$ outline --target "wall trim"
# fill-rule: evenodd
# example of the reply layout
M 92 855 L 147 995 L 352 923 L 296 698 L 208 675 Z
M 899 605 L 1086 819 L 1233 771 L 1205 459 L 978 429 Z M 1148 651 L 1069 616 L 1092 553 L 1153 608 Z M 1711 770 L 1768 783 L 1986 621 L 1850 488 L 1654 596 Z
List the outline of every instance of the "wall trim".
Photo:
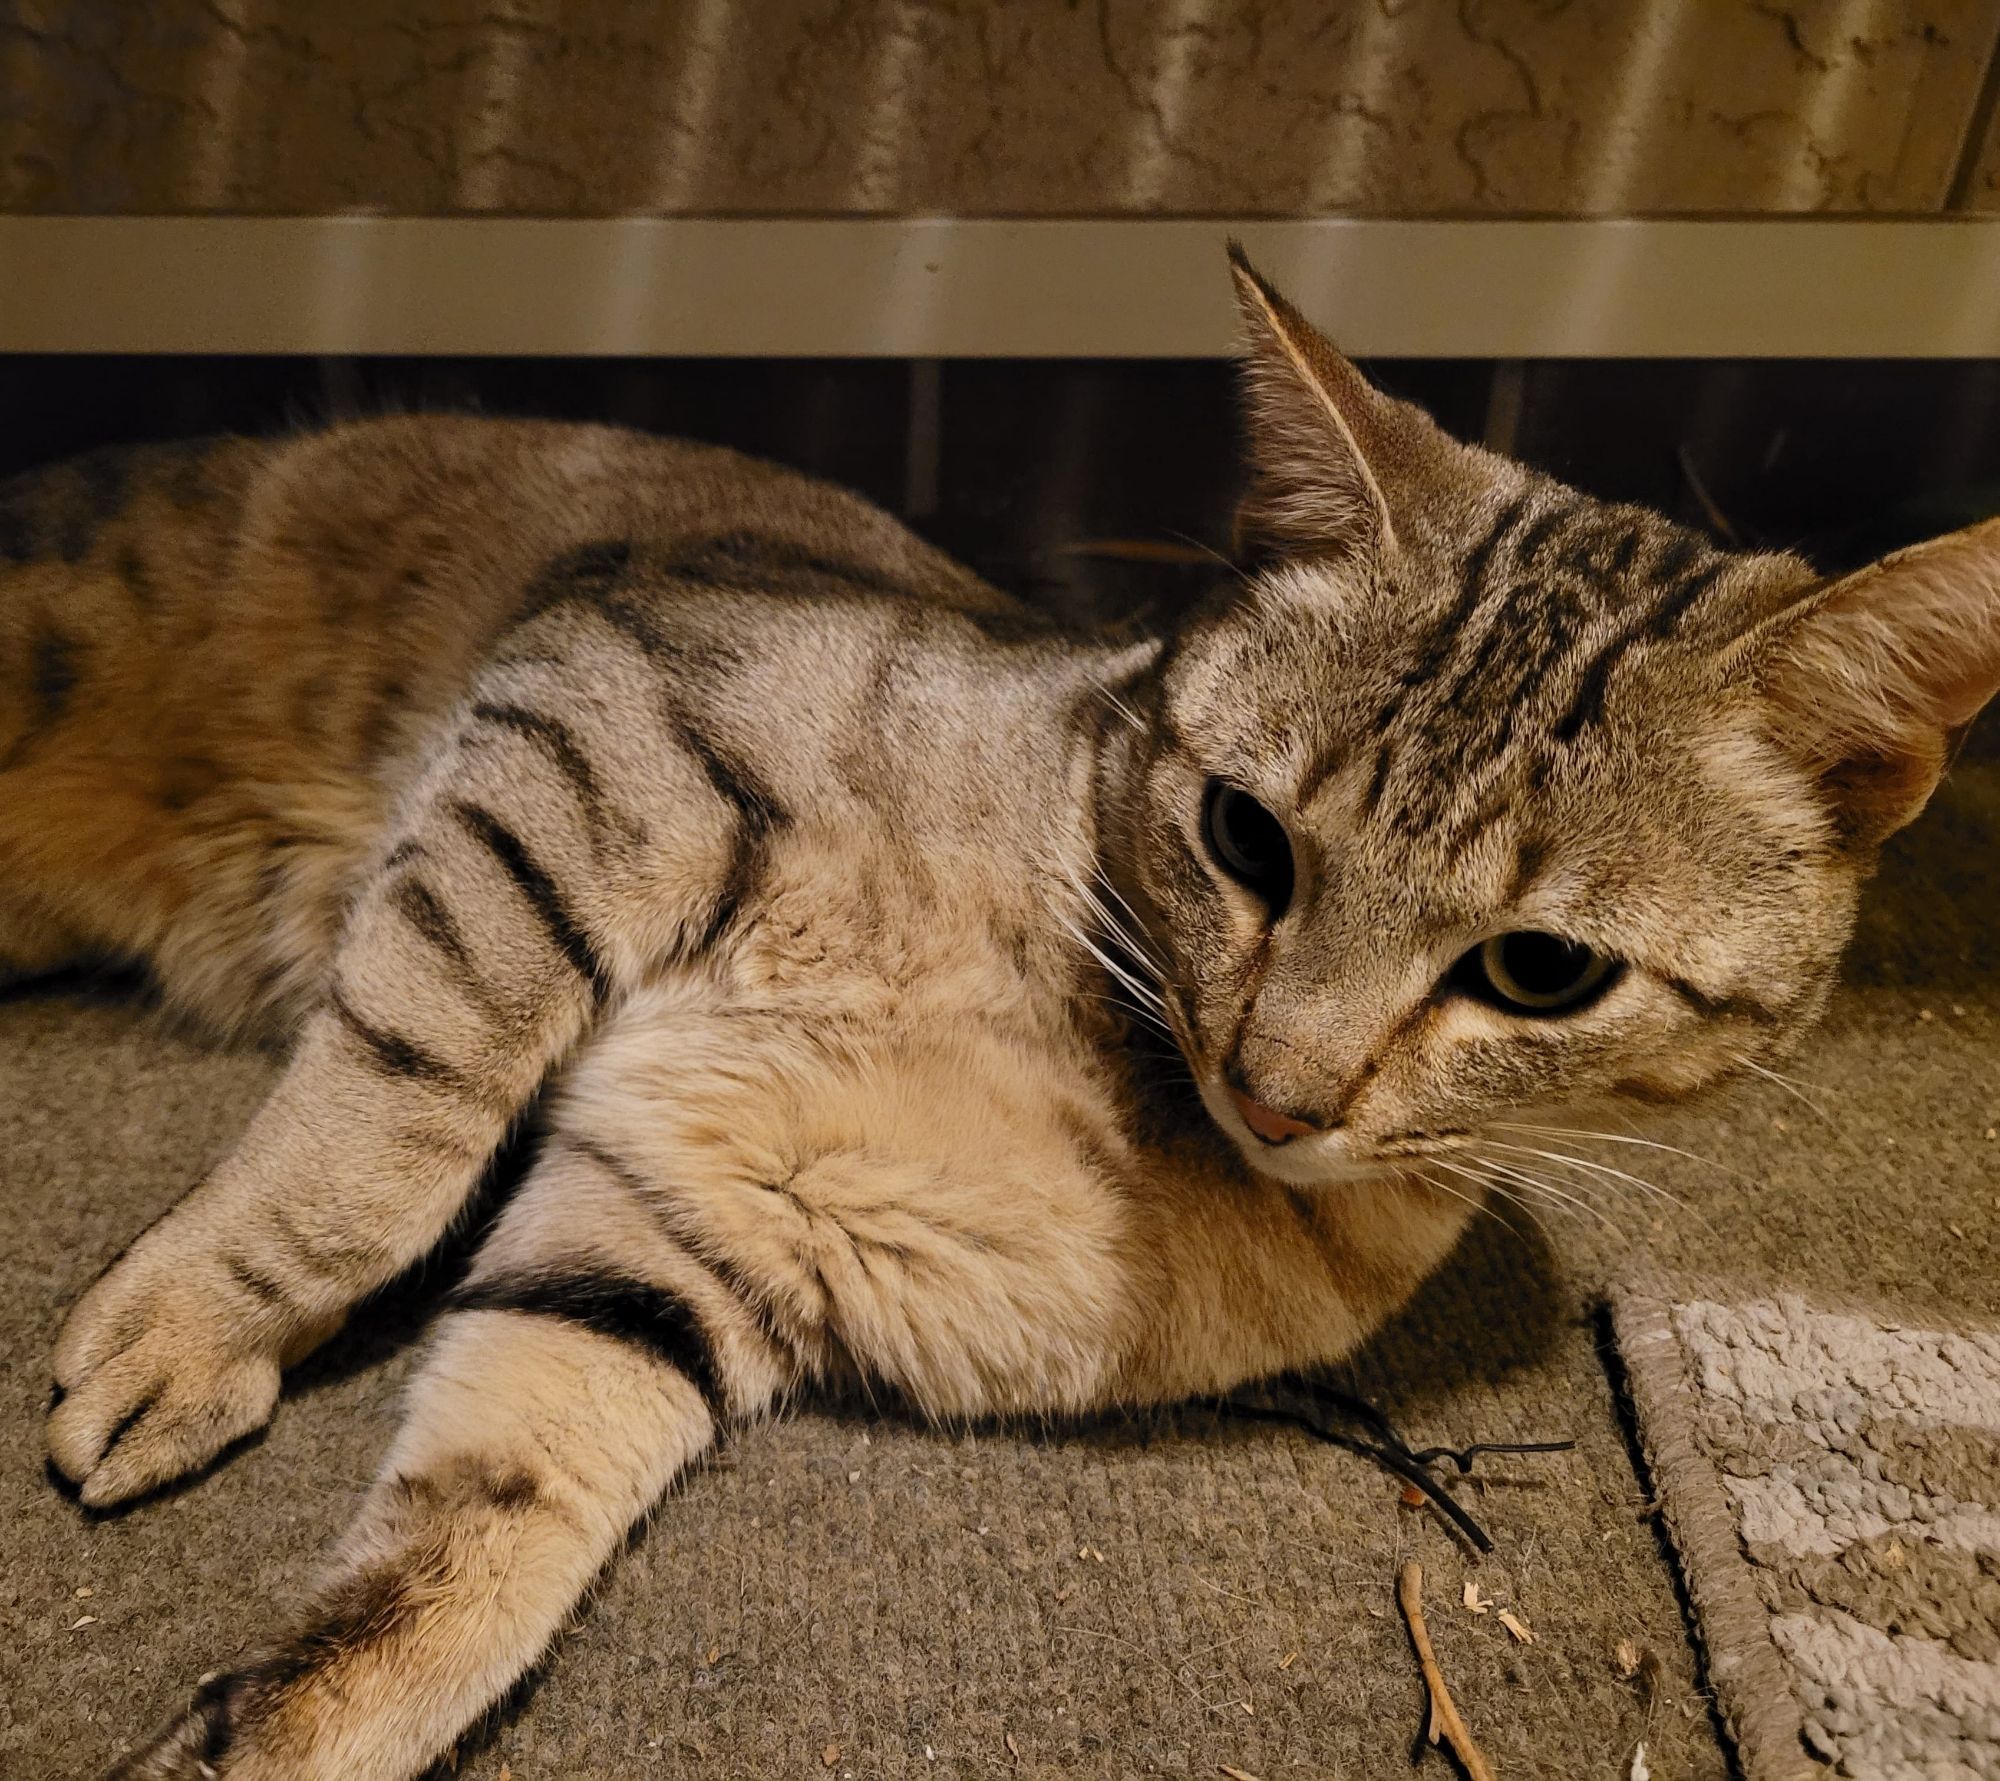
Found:
M 1236 330 L 1221 245 L 1239 234 L 1258 263 L 1351 352 L 1364 357 L 2000 357 L 2000 218 L 1675 220 L 685 219 L 58 217 L 0 217 L 0 352 L 1206 358 L 1231 352 Z

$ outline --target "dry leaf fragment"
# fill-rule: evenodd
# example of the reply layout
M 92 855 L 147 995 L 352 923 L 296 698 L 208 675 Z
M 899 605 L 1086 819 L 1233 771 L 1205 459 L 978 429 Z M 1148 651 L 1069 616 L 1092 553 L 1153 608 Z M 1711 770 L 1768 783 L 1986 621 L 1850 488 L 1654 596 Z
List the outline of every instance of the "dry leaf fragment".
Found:
M 1247 1716 L 1254 1716 L 1254 1705 L 1249 1699 L 1244 1699 L 1236 1703 Z
M 1613 1662 L 1614 1672 L 1620 1680 L 1629 1680 L 1637 1674 L 1641 1663 L 1641 1649 L 1635 1641 L 1629 1638 L 1621 1638 L 1614 1647 Z
M 1014 1736 L 1010 1731 L 1003 1735 L 1005 1746 L 1012 1758 L 1018 1762 L 1020 1754 Z
M 1642 1649 L 1636 1679 L 1636 1685 L 1643 1699 L 1650 1704 L 1657 1692 L 1661 1667 L 1659 1657 L 1650 1649 Z
M 93 1586 L 83 1585 L 75 1588 L 74 1597 L 78 1600 L 87 1600 L 92 1598 L 94 1594 Z
M 1535 1640 L 1534 1632 L 1509 1609 L 1500 1609 L 1497 1614 L 1498 1620 L 1515 1640 L 1524 1644 L 1533 1644 Z
M 831 1741 L 826 1744 L 821 1753 L 821 1760 L 824 1767 L 831 1769 L 839 1762 L 841 1753 L 839 1745 Z
M 91 1615 L 84 1615 L 74 1621 L 69 1629 L 73 1632 L 98 1623 L 98 1617 Z
M 712 1645 L 705 1654 L 704 1660 L 707 1667 L 712 1667 L 718 1663 L 721 1653 L 719 1645 Z
M 1475 1581 L 1468 1579 L 1463 1586 L 1462 1601 L 1465 1608 L 1475 1614 L 1486 1614 L 1491 1606 L 1490 1600 L 1484 1597 Z
M 1218 1772 L 1231 1781 L 1259 1781 L 1259 1778 L 1240 1768 L 1226 1763 L 1218 1765 Z

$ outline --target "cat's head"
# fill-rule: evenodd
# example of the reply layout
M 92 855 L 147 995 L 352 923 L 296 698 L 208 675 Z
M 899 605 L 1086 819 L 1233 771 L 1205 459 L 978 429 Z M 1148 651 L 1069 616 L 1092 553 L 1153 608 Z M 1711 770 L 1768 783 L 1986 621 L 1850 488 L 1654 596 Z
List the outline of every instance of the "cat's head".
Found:
M 1234 267 L 1249 331 L 1248 420 L 1255 477 L 1246 517 L 1273 554 L 1270 564 L 1200 612 L 1166 648 L 1123 809 L 1125 885 L 1163 962 L 1173 1020 L 1210 1112 L 1262 1172 L 1307 1185 L 1378 1173 L 1384 1157 L 1452 1155 L 1474 1134 L 1536 1146 L 1530 1127 L 1552 1107 L 1673 1102 L 1783 1054 L 1823 1007 L 1879 844 L 1922 808 L 1963 730 L 2000 682 L 2000 521 L 1986 523 L 1829 582 L 1792 554 L 1731 553 L 1651 512 L 1594 500 L 1497 455 L 1452 441 L 1418 410 L 1378 392 L 1237 255 Z

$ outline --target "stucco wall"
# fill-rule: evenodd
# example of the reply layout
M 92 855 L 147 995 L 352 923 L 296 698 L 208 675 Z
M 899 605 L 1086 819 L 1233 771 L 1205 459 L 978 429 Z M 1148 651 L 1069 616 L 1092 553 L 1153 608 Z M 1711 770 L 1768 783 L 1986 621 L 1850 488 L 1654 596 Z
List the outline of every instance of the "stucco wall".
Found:
M 0 11 L 0 208 L 19 212 L 514 213 L 1464 214 L 1939 210 L 1958 184 L 1973 202 L 2000 209 L 2000 134 L 1975 172 L 1966 148 L 2000 27 L 2000 0 L 1569 0 L 1387 0 L 1341 5 L 1303 0 L 578 0 L 13 0 Z

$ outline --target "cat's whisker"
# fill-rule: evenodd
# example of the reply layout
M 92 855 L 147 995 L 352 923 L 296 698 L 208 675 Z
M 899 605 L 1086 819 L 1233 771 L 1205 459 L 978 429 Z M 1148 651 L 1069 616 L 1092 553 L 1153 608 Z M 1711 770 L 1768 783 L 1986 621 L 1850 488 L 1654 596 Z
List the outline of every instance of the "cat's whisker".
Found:
M 1138 934 L 1145 934 L 1149 945 L 1152 937 L 1146 931 L 1142 918 L 1106 872 L 1100 861 L 1093 867 L 1093 876 L 1116 900 L 1127 916 L 1136 932 L 1131 937 L 1136 939 Z M 1149 950 L 1148 961 L 1157 964 Z M 1165 975 L 1163 968 L 1159 974 Z
M 1476 1212 L 1492 1218 L 1515 1235 L 1521 1234 L 1507 1220 L 1490 1205 L 1446 1183 L 1435 1179 L 1420 1167 L 1412 1173 L 1426 1186 L 1460 1201 Z M 1478 1180 L 1470 1171 L 1453 1170 L 1469 1179 Z M 1434 1163 L 1442 1159 L 1426 1159 Z M 1481 1181 L 1482 1186 L 1491 1185 Z
M 1818 1117 L 1837 1130 L 1842 1129 L 1840 1123 L 1828 1109 L 1807 1092 L 1805 1087 L 1789 1077 L 1760 1063 L 1746 1054 L 1736 1053 L 1735 1060 L 1739 1065 L 1771 1082 L 1805 1106 Z
M 1116 694 L 1107 686 L 1099 684 L 1095 689 L 1120 716 L 1136 731 L 1142 734 L 1146 734 L 1146 726 L 1136 713 Z
M 1155 977 L 1164 980 L 1168 974 L 1148 936 L 1142 940 L 1143 927 L 1136 913 L 1099 866 L 1093 874 L 1116 899 L 1131 919 L 1130 927 L 1088 887 L 1079 887 L 1114 938 Z
M 1586 1172 L 1585 1178 L 1612 1177 L 1643 1191 L 1646 1195 L 1671 1207 L 1677 1216 L 1690 1219 L 1705 1231 L 1712 1233 L 1714 1228 L 1710 1220 L 1696 1207 L 1680 1196 L 1652 1182 L 1585 1157 L 1544 1151 L 1531 1151 L 1552 1161 L 1561 1161 L 1574 1170 Z M 1645 1202 L 1635 1200 L 1614 1185 L 1607 1183 L 1618 1194 L 1621 1205 L 1640 1206 Z
M 1132 956 L 1133 960 L 1157 979 L 1164 981 L 1167 974 L 1148 946 L 1129 930 L 1096 892 L 1065 864 L 1064 872 L 1074 891 L 1118 946 Z M 1101 867 L 1096 867 L 1096 876 L 1103 877 Z M 1117 894 L 1107 879 L 1103 879 L 1107 886 Z
M 1172 1037 L 1172 1030 L 1159 1016 L 1143 1006 L 1132 1002 L 1127 996 L 1103 992 L 1083 991 L 1087 999 L 1095 1000 L 1115 1008 L 1123 1014 L 1140 1021 L 1163 1036 Z
M 1115 1009 L 1121 1014 L 1135 1020 L 1157 1036 L 1173 1042 L 1175 1054 L 1180 1056 L 1179 1039 L 1169 1025 L 1158 1016 L 1120 996 L 1098 992 L 1085 992 L 1089 999 L 1097 1000 Z M 1189 1070 L 1188 1081 L 1194 1081 L 1193 1075 Z
M 1682 1210 L 1686 1207 L 1680 1197 L 1650 1181 L 1606 1164 L 1568 1153 L 1513 1144 L 1498 1140 L 1487 1140 L 1500 1149 L 1532 1156 L 1628 1184 L 1650 1196 Z
M 1479 1152 L 1477 1159 L 1482 1166 L 1493 1170 L 1523 1188 L 1580 1211 L 1596 1219 L 1615 1235 L 1625 1235 L 1616 1222 L 1595 1202 L 1559 1188 L 1544 1178 Z
M 1166 1012 L 1165 1003 L 1158 991 L 1145 983 L 1103 949 L 1082 930 L 1062 917 L 1062 924 L 1072 936 L 1103 968 L 1147 1009 L 1164 1019 Z
M 1579 1141 L 1600 1141 L 1645 1148 L 1676 1156 L 1745 1180 L 1743 1172 L 1717 1160 L 1678 1146 L 1629 1134 L 1612 1133 L 1592 1128 L 1566 1127 L 1504 1122 L 1488 1122 L 1488 1129 L 1510 1131 L 1553 1138 L 1566 1138 Z
M 1192 535 L 1177 530 L 1169 533 L 1172 538 L 1202 553 L 1228 572 L 1243 586 L 1254 585 L 1255 577 L 1239 563 L 1211 544 Z
M 1439 1157 L 1426 1158 L 1428 1165 L 1445 1167 L 1463 1179 L 1471 1181 L 1484 1192 L 1497 1197 L 1519 1211 L 1546 1237 L 1548 1233 L 1537 1207 L 1489 1173 Z M 1518 1228 L 1491 1208 L 1485 1208 L 1515 1236 L 1522 1236 Z

